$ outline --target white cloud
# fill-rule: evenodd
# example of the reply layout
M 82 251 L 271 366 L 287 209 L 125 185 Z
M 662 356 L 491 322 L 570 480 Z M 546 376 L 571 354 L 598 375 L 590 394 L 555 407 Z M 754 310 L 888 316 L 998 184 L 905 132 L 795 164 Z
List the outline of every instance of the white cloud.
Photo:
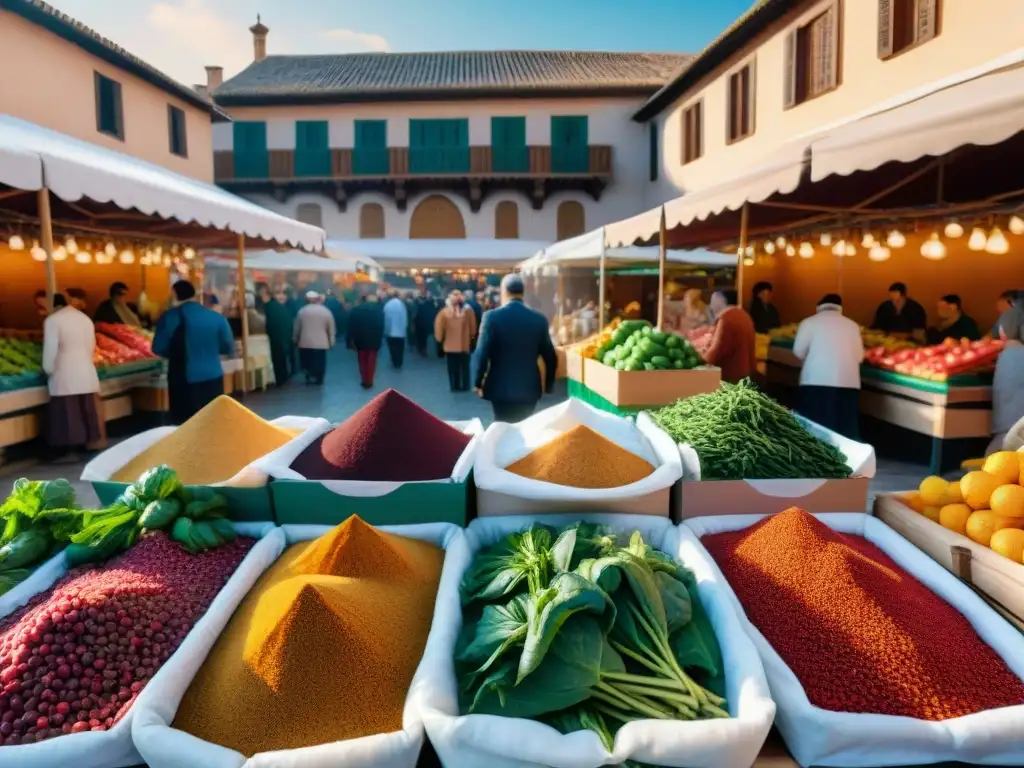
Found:
M 253 55 L 251 39 L 245 27 L 220 15 L 201 0 L 177 0 L 177 2 L 158 2 L 151 5 L 146 20 L 149 32 L 143 39 L 148 38 L 155 43 L 151 52 L 140 51 L 140 55 L 155 66 L 188 83 L 205 81 L 204 65 L 223 66 L 227 77 L 235 74 L 250 63 Z
M 334 43 L 339 46 L 333 49 L 337 52 L 360 52 L 364 51 L 387 52 L 391 50 L 389 43 L 384 37 L 378 34 L 362 32 L 343 28 L 337 28 L 324 31 L 320 35 L 321 39 Z

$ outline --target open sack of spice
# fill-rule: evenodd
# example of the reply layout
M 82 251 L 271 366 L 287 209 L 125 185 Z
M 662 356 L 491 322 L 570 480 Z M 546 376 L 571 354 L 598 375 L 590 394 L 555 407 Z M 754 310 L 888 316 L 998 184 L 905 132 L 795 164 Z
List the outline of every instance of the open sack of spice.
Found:
M 731 516 L 692 518 L 679 528 L 683 549 L 704 557 L 716 577 L 726 582 L 733 607 L 760 653 L 778 710 L 776 724 L 800 765 L 901 766 L 957 761 L 990 765 L 1024 765 L 1024 637 L 963 583 L 875 517 L 859 514 L 809 514 L 793 507 L 774 516 Z
M 158 688 L 179 654 L 188 657 L 195 638 L 216 632 L 278 550 L 283 535 L 269 523 L 233 525 L 232 541 L 195 555 L 160 530 L 143 534 L 130 548 L 99 565 L 54 569 L 51 582 L 0 622 L 0 764 L 30 768 L 73 766 L 77 768 L 122 768 L 143 762 L 132 740 L 132 719 L 153 688 Z
M 324 423 L 308 441 L 299 441 L 256 464 L 277 480 L 316 480 L 339 495 L 369 497 L 382 496 L 409 482 L 465 481 L 473 465 L 473 457 L 483 429 L 479 419 L 447 422 L 440 419 L 394 389 L 389 389 L 374 398 L 346 420 L 336 426 Z
M 126 439 L 95 457 L 84 468 L 81 477 L 84 481 L 132 483 L 146 470 L 159 465 L 167 465 L 178 473 L 182 483 L 188 486 L 212 486 L 257 487 L 266 485 L 269 479 L 258 460 L 271 461 L 274 454 L 295 445 L 304 448 L 329 425 L 325 419 L 289 416 L 267 421 L 225 394 L 215 399 L 180 426 L 155 428 Z
M 429 738 L 445 766 L 499 765 L 503 768 L 596 768 L 600 766 L 751 766 L 771 726 L 774 710 L 757 654 L 722 594 L 699 584 L 703 579 L 676 558 L 678 537 L 669 520 L 645 515 L 593 515 L 506 516 L 474 520 L 467 530 L 461 582 L 443 582 L 436 609 L 438 617 L 448 617 L 443 634 L 431 638 L 424 661 L 427 672 L 422 714 Z
M 478 492 L 478 507 L 480 515 L 495 515 L 577 510 L 627 512 L 668 515 L 669 507 L 668 489 L 680 478 L 682 470 L 678 449 L 669 436 L 649 421 L 635 422 L 602 411 L 574 398 L 513 424 L 493 423 L 484 433 L 474 466 L 474 477 Z
M 237 768 L 241 766 L 308 768 L 335 765 L 357 768 L 415 768 L 425 738 L 415 692 L 423 692 L 424 649 L 438 631 L 434 608 L 439 583 L 458 580 L 450 565 L 451 550 L 465 551 L 464 532 L 450 523 L 375 528 L 352 516 L 339 526 L 283 526 L 276 559 L 266 562 L 263 574 L 234 612 L 173 660 L 157 691 L 137 711 L 133 729 L 135 742 L 149 768 Z

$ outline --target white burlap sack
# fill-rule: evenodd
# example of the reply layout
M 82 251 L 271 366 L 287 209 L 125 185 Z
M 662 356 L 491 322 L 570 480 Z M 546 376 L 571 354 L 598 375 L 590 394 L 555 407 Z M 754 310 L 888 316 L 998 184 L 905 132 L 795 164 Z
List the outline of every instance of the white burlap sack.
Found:
M 32 597 L 46 589 L 64 574 L 67 570 L 64 561 L 64 554 L 62 550 L 41 564 L 31 573 L 29 577 L 4 594 L 0 596 L 0 618 L 6 616 L 27 603 Z
M 415 768 L 423 744 L 424 732 L 419 714 L 426 660 L 421 661 L 411 685 L 403 714 L 403 730 L 293 750 L 260 753 L 248 759 L 237 751 L 206 742 L 171 726 L 181 700 L 230 617 L 230 610 L 210 631 L 198 636 L 185 652 L 184 644 L 164 668 L 169 672 L 152 691 L 147 687 L 148 698 L 136 704 L 133 734 L 136 746 L 149 768 L 323 768 L 342 766 L 349 768 Z M 379 527 L 384 531 L 427 541 L 447 550 L 440 584 L 460 577 L 453 573 L 452 552 L 465 550 L 463 530 L 451 524 L 436 523 L 410 526 Z M 262 570 L 266 570 L 286 547 L 294 543 L 312 540 L 331 530 L 331 526 L 287 525 L 282 527 L 281 547 L 273 558 L 264 563 Z M 427 648 L 438 633 L 444 631 L 443 621 L 435 611 Z M 319 702 L 326 712 L 330 710 L 332 702 Z M 275 713 L 267 712 L 267 718 L 276 717 Z
M 283 429 L 302 430 L 295 438 L 269 454 L 246 466 L 232 477 L 211 485 L 216 486 L 243 487 L 258 487 L 266 485 L 269 478 L 264 466 L 273 465 L 278 454 L 295 450 L 296 456 L 329 427 L 329 423 L 321 418 L 286 416 L 270 421 L 273 425 Z M 109 482 L 118 471 L 146 450 L 175 431 L 177 427 L 170 426 L 151 429 L 133 436 L 111 447 L 88 462 L 82 471 L 81 480 L 91 482 Z
M 618 732 L 612 753 L 604 747 L 595 733 L 587 731 L 564 735 L 542 723 L 531 720 L 484 715 L 460 715 L 453 655 L 462 625 L 459 587 L 461 576 L 481 549 L 537 521 L 557 528 L 582 519 L 604 524 L 624 534 L 638 529 L 649 544 L 672 555 L 679 552 L 677 531 L 666 518 L 634 515 L 571 514 L 536 517 L 513 516 L 478 519 L 470 524 L 463 542 L 448 551 L 448 559 L 459 566 L 442 583 L 435 611 L 435 628 L 423 662 L 426 671 L 419 696 L 422 716 L 430 740 L 446 768 L 477 766 L 484 768 L 593 768 L 617 765 L 628 758 L 658 766 L 685 766 L 689 768 L 748 768 L 759 752 L 771 726 L 775 710 L 756 651 L 742 629 L 719 584 L 710 578 L 702 562 L 683 560 L 697 575 L 701 600 L 719 640 L 726 668 L 727 696 L 731 719 L 693 722 L 645 720 L 628 724 Z
M 1024 765 L 1024 706 L 1011 707 L 938 722 L 886 715 L 834 712 L 812 706 L 797 678 L 756 627 L 747 618 L 738 599 L 715 564 L 710 564 L 714 574 L 725 586 L 732 605 L 761 656 L 774 700 L 778 704 L 777 725 L 795 759 L 803 766 L 822 765 L 856 768 L 915 765 L 953 761 L 986 765 Z M 996 613 L 976 593 L 879 520 L 866 514 L 838 513 L 815 516 L 836 531 L 863 536 L 887 553 L 894 561 L 965 616 L 983 640 L 999 654 L 1014 673 L 1024 679 L 1024 637 Z M 679 528 L 684 548 L 707 553 L 699 541 L 701 536 L 743 529 L 759 521 L 763 516 L 694 517 Z
M 235 523 L 235 529 L 241 534 L 259 539 L 178 649 L 157 672 L 145 687 L 128 713 L 108 731 L 71 734 L 30 745 L 3 747 L 0 763 L 5 768 L 121 768 L 140 765 L 143 761 L 133 742 L 132 735 L 133 720 L 154 689 L 158 691 L 168 678 L 176 674 L 174 669 L 182 657 L 188 657 L 197 640 L 211 633 L 215 636 L 263 570 L 276 558 L 283 547 L 284 534 L 270 523 Z M 62 554 L 59 568 L 49 568 L 50 582 L 38 583 L 37 593 L 48 589 L 66 574 Z M 29 595 L 20 604 L 28 603 Z

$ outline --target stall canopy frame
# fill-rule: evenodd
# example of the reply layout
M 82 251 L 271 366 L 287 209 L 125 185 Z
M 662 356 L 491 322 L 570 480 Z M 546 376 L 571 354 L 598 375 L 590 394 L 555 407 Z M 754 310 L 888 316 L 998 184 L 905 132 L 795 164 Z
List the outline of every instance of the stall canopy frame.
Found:
M 359 260 L 370 259 L 386 270 L 426 269 L 458 271 L 471 270 L 511 270 L 526 258 L 549 245 L 546 241 L 474 238 L 460 239 L 339 239 L 326 241 L 327 252 L 337 251 L 355 255 Z

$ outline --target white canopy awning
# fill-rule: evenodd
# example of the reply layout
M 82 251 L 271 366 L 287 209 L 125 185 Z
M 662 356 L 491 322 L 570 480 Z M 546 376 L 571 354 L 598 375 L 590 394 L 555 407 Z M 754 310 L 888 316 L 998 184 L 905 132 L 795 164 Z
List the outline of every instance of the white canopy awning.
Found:
M 940 156 L 967 144 L 987 146 L 1002 142 L 1024 130 L 1024 66 L 1019 61 L 1008 68 L 983 74 L 929 93 L 909 102 L 832 129 L 812 144 L 811 179 L 816 182 L 834 174 L 844 175 L 871 170 L 891 161 L 910 162 L 926 156 Z
M 309 272 L 332 273 L 353 273 L 362 269 L 380 269 L 379 265 L 373 260 L 361 255 L 327 249 L 326 257 L 299 251 L 267 251 L 245 252 L 245 269 L 259 270 L 269 272 Z M 236 269 L 238 264 L 235 254 L 228 252 L 213 252 L 204 259 L 207 267 Z
M 469 269 L 510 269 L 539 250 L 547 246 L 548 242 L 511 239 L 366 239 L 332 240 L 327 242 L 327 248 L 373 259 L 384 269 L 429 269 L 446 270 Z
M 72 202 L 85 198 L 100 203 L 111 203 L 124 210 L 134 210 L 187 224 L 228 231 L 256 239 L 311 251 L 321 250 L 325 236 L 323 230 L 282 216 L 212 185 L 195 180 L 125 154 L 104 148 L 8 115 L 0 115 L 0 183 L 19 189 L 35 191 L 45 187 L 62 200 Z
M 602 228 L 551 245 L 521 264 L 520 268 L 526 271 L 543 266 L 558 265 L 570 267 L 596 268 L 600 266 L 602 243 L 605 234 Z M 737 258 L 734 254 L 724 254 L 703 249 L 690 250 L 667 250 L 666 258 L 669 263 L 713 267 L 735 267 Z M 605 268 L 611 268 L 648 263 L 657 263 L 659 259 L 659 247 L 628 246 L 605 249 Z

